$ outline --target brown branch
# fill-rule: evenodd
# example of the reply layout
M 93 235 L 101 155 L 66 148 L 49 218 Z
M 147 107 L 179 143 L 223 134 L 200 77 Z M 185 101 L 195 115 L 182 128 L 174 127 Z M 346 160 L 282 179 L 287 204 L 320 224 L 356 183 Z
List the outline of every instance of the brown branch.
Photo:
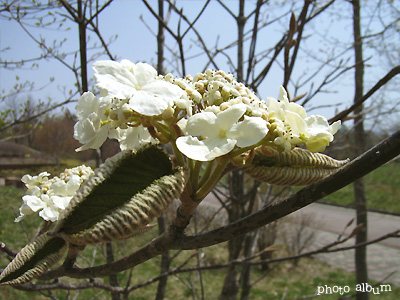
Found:
M 381 79 L 363 96 L 358 100 L 349 108 L 341 112 L 329 120 L 329 123 L 332 123 L 336 121 L 341 120 L 343 121 L 349 114 L 361 105 L 378 90 L 387 83 L 387 82 L 400 73 L 400 64 L 392 69 Z
M 106 276 L 120 272 L 138 265 L 170 249 L 181 249 L 188 250 L 202 248 L 221 243 L 233 238 L 251 231 L 277 220 L 330 194 L 351 183 L 355 180 L 367 174 L 400 154 L 400 131 L 398 131 L 379 144 L 357 158 L 339 170 L 334 174 L 299 191 L 293 195 L 275 205 L 272 205 L 228 225 L 206 233 L 195 236 L 183 236 L 183 229 L 171 226 L 168 231 L 132 254 L 112 263 L 83 269 L 75 268 L 71 270 L 66 270 L 61 267 L 48 272 L 41 277 L 43 279 L 50 279 L 62 276 L 67 276 L 75 278 L 90 278 Z
M 206 247 L 226 241 L 242 234 L 246 233 L 277 220 L 326 196 L 334 192 L 358 179 L 384 164 L 400 154 L 400 130 L 396 133 L 368 151 L 358 157 L 351 162 L 340 169 L 334 174 L 309 186 L 308 186 L 277 204 L 269 206 L 253 214 L 239 220 L 226 226 L 201 235 L 190 237 L 184 237 L 180 248 L 178 249 L 194 249 Z
M 8 255 L 11 259 L 12 260 L 17 254 L 17 252 L 16 252 L 7 246 L 2 242 L 0 242 L 0 251 L 3 252 Z
M 166 277 L 180 273 L 184 273 L 196 271 L 200 271 L 222 269 L 228 267 L 233 264 L 248 264 L 257 265 L 265 263 L 274 263 L 308 257 L 318 254 L 338 252 L 350 250 L 356 248 L 377 243 L 389 238 L 400 238 L 400 230 L 396 230 L 396 231 L 389 233 L 377 238 L 361 244 L 357 244 L 349 246 L 336 248 L 332 249 L 332 247 L 343 243 L 348 240 L 349 236 L 339 241 L 335 241 L 316 250 L 297 255 L 265 260 L 255 261 L 250 261 L 257 258 L 261 252 L 255 255 L 238 260 L 236 260 L 223 264 L 208 266 L 201 266 L 186 268 L 182 268 L 187 262 L 187 261 L 170 271 L 161 274 L 149 280 L 130 287 L 128 288 L 128 292 L 150 285 Z M 26 291 L 36 291 L 62 289 L 67 290 L 78 290 L 92 288 L 97 288 L 113 292 L 123 293 L 127 291 L 126 288 L 114 287 L 92 279 L 88 282 L 75 284 L 58 281 L 54 283 L 46 284 L 31 284 L 31 283 L 15 286 L 15 288 Z
M 289 38 L 285 46 L 285 58 L 284 79 L 283 86 L 286 90 L 289 82 L 294 66 L 301 41 L 304 28 L 307 21 L 306 19 L 308 10 L 311 3 L 312 2 L 308 0 L 304 0 L 304 5 L 300 14 L 299 19 L 296 23 L 294 14 L 293 13 L 290 21 Z M 294 49 L 289 63 L 289 51 L 292 46 L 294 46 Z M 295 32 L 297 32 L 297 40 L 292 39 Z

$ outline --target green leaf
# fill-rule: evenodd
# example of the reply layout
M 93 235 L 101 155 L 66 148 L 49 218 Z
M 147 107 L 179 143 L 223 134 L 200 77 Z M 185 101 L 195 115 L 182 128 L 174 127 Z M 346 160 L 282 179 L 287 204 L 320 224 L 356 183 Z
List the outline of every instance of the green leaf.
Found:
M 58 261 L 64 254 L 68 244 L 62 239 L 58 237 L 51 237 L 46 234 L 42 234 L 36 238 L 29 244 L 24 247 L 8 265 L 4 270 L 0 276 L 0 284 L 21 284 L 39 276 Z
M 259 147 L 254 150 L 254 157 L 251 164 L 243 167 L 245 173 L 260 181 L 278 185 L 284 185 L 295 186 L 311 184 L 333 173 L 339 168 L 348 162 L 348 160 L 336 160 L 326 155 L 319 153 L 313 153 L 304 149 L 296 148 L 288 152 L 278 152 L 275 148 L 262 146 L 264 147 Z
M 170 203 L 182 193 L 187 177 L 183 169 L 179 168 L 174 169 L 169 156 L 156 146 L 149 146 L 135 153 L 131 151 L 123 151 L 110 159 L 102 166 L 96 170 L 94 175 L 86 181 L 71 201 L 56 229 L 57 233 L 71 243 L 81 245 L 127 238 L 142 232 L 146 230 L 149 223 L 157 216 L 168 207 Z

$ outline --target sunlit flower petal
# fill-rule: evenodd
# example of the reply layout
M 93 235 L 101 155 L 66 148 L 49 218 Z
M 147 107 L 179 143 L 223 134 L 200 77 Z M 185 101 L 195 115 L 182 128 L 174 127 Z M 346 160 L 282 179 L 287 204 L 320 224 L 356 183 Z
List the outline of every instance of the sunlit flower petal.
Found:
M 247 107 L 243 104 L 236 104 L 223 111 L 216 114 L 212 112 L 201 112 L 190 117 L 186 125 L 185 130 L 189 136 L 185 136 L 177 138 L 177 147 L 183 154 L 192 159 L 202 161 L 209 161 L 226 154 L 233 150 L 235 146 L 244 147 L 255 144 L 261 140 L 268 132 L 267 123 L 262 118 L 245 116 L 243 121 L 238 122 L 246 111 Z
M 259 117 L 251 117 L 245 116 L 243 121 L 233 125 L 231 129 L 227 133 L 227 138 L 233 139 L 237 141 L 237 146 L 242 147 L 247 147 L 258 143 L 261 139 L 265 137 L 268 132 L 267 123 L 266 121 Z

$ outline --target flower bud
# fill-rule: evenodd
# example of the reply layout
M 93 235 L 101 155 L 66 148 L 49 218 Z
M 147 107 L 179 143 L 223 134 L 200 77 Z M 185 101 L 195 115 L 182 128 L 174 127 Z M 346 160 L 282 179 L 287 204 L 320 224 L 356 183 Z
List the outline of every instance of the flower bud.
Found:
M 168 106 L 168 107 L 162 114 L 162 118 L 165 120 L 171 119 L 173 116 L 175 111 L 174 110 L 172 107 Z

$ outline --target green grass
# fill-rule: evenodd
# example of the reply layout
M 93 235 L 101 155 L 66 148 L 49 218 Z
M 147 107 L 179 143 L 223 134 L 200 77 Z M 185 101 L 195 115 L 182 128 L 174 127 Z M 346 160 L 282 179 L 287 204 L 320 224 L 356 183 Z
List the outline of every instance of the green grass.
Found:
M 393 162 L 383 166 L 375 170 L 364 177 L 364 184 L 366 191 L 367 202 L 368 208 L 384 211 L 400 213 L 400 163 Z M 354 207 L 353 189 L 353 185 L 349 185 L 321 200 L 323 202 L 338 204 L 350 207 Z

